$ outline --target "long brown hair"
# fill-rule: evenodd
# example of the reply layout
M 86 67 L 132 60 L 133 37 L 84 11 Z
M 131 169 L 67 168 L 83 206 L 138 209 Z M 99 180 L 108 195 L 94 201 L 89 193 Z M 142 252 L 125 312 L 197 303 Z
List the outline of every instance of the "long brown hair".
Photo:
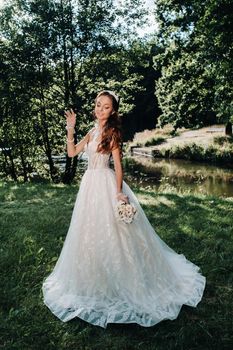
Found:
M 109 91 L 105 90 L 104 90 L 99 93 L 98 94 L 95 100 L 95 104 L 97 103 L 97 99 L 102 95 L 107 96 L 111 99 L 113 107 L 113 113 L 110 115 L 105 124 L 102 133 L 102 139 L 97 148 L 97 152 L 105 153 L 109 153 L 116 148 L 120 147 L 121 156 L 122 158 L 122 138 L 121 125 L 121 121 L 120 117 L 118 113 L 119 105 L 119 101 L 117 101 L 115 97 Z

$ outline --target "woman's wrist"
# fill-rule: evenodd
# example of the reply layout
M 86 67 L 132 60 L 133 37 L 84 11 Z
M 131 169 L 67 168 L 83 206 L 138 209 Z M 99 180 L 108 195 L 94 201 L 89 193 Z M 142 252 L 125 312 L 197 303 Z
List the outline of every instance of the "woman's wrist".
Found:
M 66 127 L 66 129 L 73 128 L 75 127 L 75 124 L 67 124 Z
M 117 201 L 124 201 L 126 203 L 130 202 L 129 201 L 128 196 L 126 195 L 122 192 L 117 192 L 116 199 L 117 197 Z
M 122 191 L 118 191 L 117 194 L 118 195 L 123 194 L 123 192 Z
M 68 133 L 75 134 L 75 125 L 69 124 L 67 124 L 66 127 L 65 127 Z
M 123 198 L 124 197 L 128 197 L 122 192 L 117 192 L 116 196 L 119 197 Z

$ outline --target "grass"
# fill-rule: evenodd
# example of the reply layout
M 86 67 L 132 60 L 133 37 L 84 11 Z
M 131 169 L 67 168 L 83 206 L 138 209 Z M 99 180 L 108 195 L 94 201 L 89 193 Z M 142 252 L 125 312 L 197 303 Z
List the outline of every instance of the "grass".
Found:
M 145 146 L 147 147 L 148 146 L 156 145 L 160 144 L 164 142 L 166 138 L 165 136 L 161 137 L 163 136 L 156 136 L 158 137 L 154 137 L 145 142 Z
M 173 321 L 167 320 L 148 328 L 142 327 L 135 324 L 109 324 L 106 330 L 89 324 L 77 318 L 65 323 L 56 318 L 42 302 L 41 286 L 44 278 L 52 269 L 62 247 L 69 225 L 78 185 L 71 186 L 47 184 L 18 184 L 1 182 L 0 187 L 0 211 L 1 253 L 0 258 L 1 282 L 0 348 L 6 350 L 56 350 L 68 349 L 73 350 L 129 350 L 133 349 L 154 350 L 186 350 L 231 349 L 233 340 L 232 318 L 233 300 L 232 250 L 233 246 L 232 222 L 233 202 L 231 197 L 227 199 L 175 193 L 154 193 L 152 188 L 133 188 L 150 221 L 162 239 L 179 253 L 183 253 L 188 259 L 200 266 L 203 274 L 208 280 L 203 298 L 197 308 L 183 306 L 177 319 Z
M 158 128 L 151 130 L 147 129 L 141 132 L 135 133 L 133 140 L 128 142 L 126 146 L 126 151 L 127 151 L 132 147 L 140 147 L 156 145 L 160 144 L 164 141 L 169 137 L 174 136 L 178 136 L 180 132 L 181 131 L 185 128 L 179 129 L 175 132 L 173 126 L 170 124 L 168 124 L 162 128 Z
M 233 145 L 227 144 L 219 145 L 211 144 L 206 147 L 193 142 L 194 143 L 179 145 L 174 145 L 169 148 L 165 146 L 159 150 L 159 155 L 157 150 L 155 153 L 157 158 L 159 156 L 172 159 L 181 159 L 192 160 L 202 162 L 207 162 L 215 164 L 227 164 L 231 165 L 233 161 Z

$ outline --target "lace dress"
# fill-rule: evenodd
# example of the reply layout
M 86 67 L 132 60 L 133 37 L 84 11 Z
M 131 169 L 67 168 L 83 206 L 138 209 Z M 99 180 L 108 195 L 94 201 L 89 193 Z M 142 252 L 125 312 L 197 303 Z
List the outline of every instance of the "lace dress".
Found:
M 88 166 L 82 178 L 74 207 L 70 224 L 60 255 L 51 274 L 44 279 L 42 289 L 44 302 L 54 315 L 64 322 L 77 317 L 92 324 L 106 328 L 108 323 L 135 323 L 147 327 L 154 325 L 163 320 L 168 319 L 173 320 L 177 317 L 183 304 L 194 307 L 201 301 L 205 287 L 206 279 L 199 271 L 199 267 L 187 260 L 183 254 L 178 254 L 165 243 L 156 233 L 147 218 L 135 195 L 127 184 L 123 181 L 122 189 L 139 211 L 136 218 L 130 225 L 116 219 L 115 208 L 117 203 L 116 196 L 116 179 L 115 172 L 110 167 L 110 154 L 101 154 L 96 152 L 98 135 L 95 131 L 93 137 L 85 147 L 85 151 L 88 156 Z

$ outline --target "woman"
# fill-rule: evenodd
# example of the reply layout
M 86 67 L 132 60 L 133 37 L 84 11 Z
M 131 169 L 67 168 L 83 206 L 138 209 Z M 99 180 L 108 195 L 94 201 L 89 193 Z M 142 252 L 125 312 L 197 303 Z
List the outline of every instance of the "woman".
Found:
M 106 328 L 108 323 L 136 323 L 146 327 L 154 325 L 163 320 L 168 319 L 173 320 L 177 317 L 183 304 L 196 307 L 202 298 L 205 287 L 206 278 L 199 273 L 199 267 L 187 260 L 183 254 L 178 254 L 162 241 L 156 233 L 147 218 L 136 197 L 128 185 L 124 182 L 121 161 L 121 138 L 118 111 L 119 99 L 114 92 L 105 89 L 96 96 L 94 112 L 97 122 L 95 127 L 89 131 L 81 141 L 75 145 L 73 135 L 77 115 L 72 110 L 66 112 L 67 124 L 67 151 L 69 157 L 73 157 L 83 150 L 88 154 L 88 167 L 83 176 L 77 196 L 68 232 L 60 255 L 52 273 L 43 281 L 43 288 L 44 302 L 57 317 L 65 322 L 75 317 L 82 319 L 92 324 Z M 137 210 L 137 216 L 130 224 L 119 220 L 116 214 L 116 205 L 120 201 L 133 203 Z M 109 166 L 109 160 L 112 155 L 114 162 L 114 171 Z

